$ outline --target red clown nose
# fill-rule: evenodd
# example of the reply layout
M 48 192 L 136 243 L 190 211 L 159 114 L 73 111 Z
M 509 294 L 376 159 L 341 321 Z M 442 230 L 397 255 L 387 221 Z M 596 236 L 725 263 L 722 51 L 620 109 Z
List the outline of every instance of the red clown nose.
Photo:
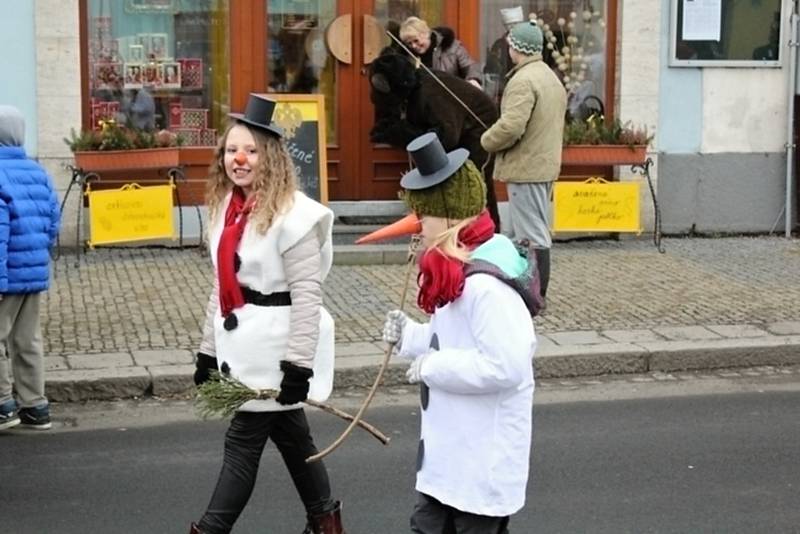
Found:
M 413 213 L 399 220 L 358 239 L 355 244 L 364 244 L 387 239 L 420 233 L 422 229 L 420 219 Z
M 247 161 L 247 155 L 243 152 L 239 151 L 241 152 L 237 152 L 234 158 L 234 162 L 239 165 L 244 165 Z

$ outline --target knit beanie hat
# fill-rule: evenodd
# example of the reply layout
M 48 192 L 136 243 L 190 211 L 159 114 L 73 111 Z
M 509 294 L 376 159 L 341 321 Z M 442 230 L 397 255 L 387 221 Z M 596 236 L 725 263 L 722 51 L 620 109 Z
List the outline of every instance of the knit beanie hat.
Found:
M 0 105 L 0 146 L 21 147 L 24 143 L 24 134 L 25 126 L 24 117 L 18 109 L 12 106 L 4 105 Z
M 453 219 L 465 219 L 479 214 L 486 208 L 486 186 L 480 171 L 471 160 L 466 160 L 464 164 L 452 175 L 442 182 L 432 187 L 424 189 L 405 189 L 400 193 L 400 197 L 412 211 L 421 216 L 425 215 Z
M 541 30 L 535 22 L 522 22 L 513 26 L 509 33 L 509 43 L 510 47 L 523 54 L 528 55 L 533 55 L 542 51 L 543 47 L 543 35 Z

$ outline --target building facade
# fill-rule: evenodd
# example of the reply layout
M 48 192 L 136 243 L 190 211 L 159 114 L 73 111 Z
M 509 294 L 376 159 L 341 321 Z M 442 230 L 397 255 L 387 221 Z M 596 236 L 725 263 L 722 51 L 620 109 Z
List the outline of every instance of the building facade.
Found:
M 332 1 L 236 0 L 37 0 L 33 2 L 5 2 L 10 13 L 0 21 L 1 37 L 9 51 L 0 61 L 14 81 L 0 88 L 1 101 L 19 106 L 29 118 L 27 149 L 51 171 L 63 196 L 72 176 L 63 166 L 73 160 L 64 139 L 72 129 L 97 127 L 100 121 L 113 117 L 138 125 L 176 130 L 189 142 L 180 155 L 188 174 L 180 197 L 189 204 L 201 203 L 203 181 L 216 138 L 224 130 L 226 113 L 243 109 L 249 92 L 314 93 L 325 95 L 329 200 L 334 204 L 394 201 L 399 177 L 408 162 L 403 151 L 368 141 L 373 115 L 366 75 L 369 62 L 386 42 L 383 29 L 412 15 L 452 28 L 484 70 L 484 90 L 496 91 L 498 76 L 490 67 L 493 44 L 504 37 L 500 9 L 521 6 L 526 14 L 533 12 L 551 31 L 555 50 L 572 43 L 577 60 L 557 74 L 572 76 L 572 110 L 588 95 L 602 100 L 606 114 L 646 128 L 655 135 L 649 149 L 665 233 L 764 232 L 783 225 L 789 79 L 789 22 L 793 0 L 763 0 L 757 3 L 767 19 L 723 8 L 720 44 L 728 49 L 697 52 L 724 59 L 725 53 L 756 54 L 753 43 L 778 39 L 776 45 L 758 51 L 779 55 L 744 66 L 675 60 L 676 0 L 529 0 L 342 0 Z M 638 178 L 625 168 L 562 169 L 564 176 L 576 178 L 594 173 L 626 180 Z M 78 198 L 66 203 L 63 241 L 73 242 Z M 653 227 L 655 212 L 646 186 L 642 188 L 644 227 Z M 677 45 L 680 55 L 697 44 L 688 33 Z M 738 19 L 758 21 L 761 26 L 738 29 Z M 750 40 L 731 41 L 727 32 L 751 35 Z M 778 34 L 772 35 L 770 21 L 777 11 Z

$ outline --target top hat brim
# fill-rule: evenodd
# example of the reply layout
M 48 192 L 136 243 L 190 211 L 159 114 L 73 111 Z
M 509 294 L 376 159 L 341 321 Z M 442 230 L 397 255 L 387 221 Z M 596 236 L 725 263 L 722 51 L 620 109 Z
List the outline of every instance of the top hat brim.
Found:
M 229 113 L 228 116 L 238 122 L 240 122 L 271 134 L 276 135 L 279 137 L 283 137 L 284 132 L 282 128 L 272 123 L 267 125 L 253 121 L 245 117 L 245 115 L 240 113 Z
M 430 188 L 443 182 L 457 171 L 469 157 L 469 150 L 460 148 L 447 153 L 448 164 L 432 174 L 424 175 L 420 173 L 418 168 L 411 170 L 402 177 L 400 183 L 401 187 L 408 190 L 420 190 Z

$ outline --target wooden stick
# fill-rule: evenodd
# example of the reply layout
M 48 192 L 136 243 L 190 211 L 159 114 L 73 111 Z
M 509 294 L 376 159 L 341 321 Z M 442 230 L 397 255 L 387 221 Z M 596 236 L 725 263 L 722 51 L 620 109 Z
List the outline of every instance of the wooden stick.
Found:
M 320 460 L 332 452 L 342 444 L 362 418 L 373 398 L 381 382 L 389 363 L 395 344 L 390 342 L 385 351 L 384 357 L 374 382 L 360 408 L 353 419 L 350 424 L 340 436 L 330 445 L 318 453 L 307 458 L 306 461 L 308 463 Z M 403 311 L 410 281 L 410 275 L 414 265 L 415 253 L 415 249 L 420 242 L 417 240 L 412 240 L 409 249 L 409 256 L 401 298 L 399 309 Z
M 351 422 L 355 419 L 354 416 L 330 405 L 308 398 L 303 403 Z M 390 439 L 374 426 L 362 420 L 359 420 L 355 423 L 364 430 L 371 434 L 383 444 L 387 445 Z M 258 399 L 274 399 L 280 393 L 276 390 L 268 389 L 266 390 L 259 390 Z

